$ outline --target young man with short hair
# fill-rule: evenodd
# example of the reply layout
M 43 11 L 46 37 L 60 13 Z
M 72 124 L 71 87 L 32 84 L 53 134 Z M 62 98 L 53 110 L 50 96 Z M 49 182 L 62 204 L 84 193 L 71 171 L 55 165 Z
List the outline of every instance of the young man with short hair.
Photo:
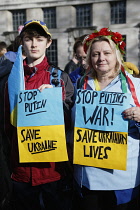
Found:
M 31 163 L 19 163 L 18 152 L 17 130 L 11 125 L 12 134 L 13 135 L 9 137 L 11 141 L 12 151 L 12 175 L 13 185 L 15 200 L 15 206 L 17 210 L 28 210 L 35 209 L 39 210 L 43 208 L 49 210 L 64 209 L 62 210 L 69 208 L 63 205 L 63 201 L 61 196 L 62 190 L 62 185 L 61 181 L 65 175 L 65 168 L 63 162 L 53 163 L 55 162 Z M 39 89 L 41 91 L 46 88 L 51 88 L 53 87 L 50 80 L 51 73 L 50 72 L 51 67 L 46 56 L 46 49 L 50 46 L 52 42 L 51 35 L 48 30 L 46 24 L 38 20 L 31 20 L 26 22 L 20 34 L 22 44 L 26 54 L 26 59 L 23 60 L 24 72 L 25 90 L 35 89 Z M 72 105 L 72 100 L 74 89 L 69 77 L 66 72 L 61 72 L 60 81 L 54 81 L 55 87 L 59 82 L 62 89 L 65 123 L 67 130 L 69 121 L 70 112 Z

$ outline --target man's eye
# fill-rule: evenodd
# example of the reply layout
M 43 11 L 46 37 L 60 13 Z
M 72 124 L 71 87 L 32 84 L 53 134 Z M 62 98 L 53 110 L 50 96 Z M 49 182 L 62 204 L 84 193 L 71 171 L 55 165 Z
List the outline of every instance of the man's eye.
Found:
M 25 41 L 30 41 L 30 39 L 29 38 L 25 38 Z
M 38 39 L 38 41 L 43 41 L 43 39 Z

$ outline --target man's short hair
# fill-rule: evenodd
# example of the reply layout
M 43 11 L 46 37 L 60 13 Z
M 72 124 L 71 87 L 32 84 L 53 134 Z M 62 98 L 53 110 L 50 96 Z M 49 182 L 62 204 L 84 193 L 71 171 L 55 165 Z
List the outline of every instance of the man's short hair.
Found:
M 77 48 L 80 48 L 78 47 L 83 46 L 83 42 L 85 38 L 87 35 L 86 33 L 85 35 L 83 35 L 77 38 L 74 44 L 73 48 L 73 52 L 76 53 Z
M 24 26 L 20 34 L 21 39 L 27 35 L 29 36 L 27 37 L 34 37 L 43 36 L 47 38 L 49 40 L 51 40 L 51 36 L 50 32 L 49 32 L 47 27 L 45 23 L 41 21 L 37 20 L 29 20 L 31 21 L 26 21 L 28 22 L 24 23 Z
M 1 41 L 0 44 L 0 51 L 4 49 L 5 47 L 7 50 L 7 44 L 3 41 Z

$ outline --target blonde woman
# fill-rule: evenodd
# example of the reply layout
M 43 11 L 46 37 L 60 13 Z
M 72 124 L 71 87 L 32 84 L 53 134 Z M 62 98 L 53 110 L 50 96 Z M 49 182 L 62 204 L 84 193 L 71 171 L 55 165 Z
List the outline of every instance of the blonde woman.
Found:
M 129 104 L 129 108 L 123 112 L 124 116 L 129 122 L 128 134 L 127 167 L 127 171 L 119 170 L 86 166 L 87 165 L 75 165 L 75 171 L 74 175 L 76 182 L 81 190 L 82 200 L 82 208 L 85 210 L 113 210 L 138 209 L 137 204 L 135 201 L 137 195 L 140 182 L 140 173 L 139 140 L 140 105 L 140 80 L 137 78 L 135 78 L 125 71 L 123 63 L 123 57 L 125 44 L 121 34 L 117 32 L 116 33 L 111 31 L 107 28 L 103 28 L 99 31 L 96 31 L 90 35 L 86 37 L 84 44 L 84 48 L 87 55 L 87 59 L 86 61 L 89 66 L 89 72 L 77 82 L 78 88 L 97 91 L 119 92 L 121 93 L 125 91 L 126 92 L 131 94 Z

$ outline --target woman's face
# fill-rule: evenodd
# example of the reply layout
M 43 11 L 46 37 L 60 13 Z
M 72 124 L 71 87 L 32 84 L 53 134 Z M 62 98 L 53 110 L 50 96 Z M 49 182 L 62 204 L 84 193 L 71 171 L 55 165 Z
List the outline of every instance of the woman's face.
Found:
M 92 44 L 91 55 L 91 63 L 93 68 L 97 73 L 98 74 L 105 74 L 109 72 L 110 73 L 115 72 L 115 68 L 116 64 L 117 61 L 115 52 L 112 49 L 109 43 L 105 41 L 98 41 Z

